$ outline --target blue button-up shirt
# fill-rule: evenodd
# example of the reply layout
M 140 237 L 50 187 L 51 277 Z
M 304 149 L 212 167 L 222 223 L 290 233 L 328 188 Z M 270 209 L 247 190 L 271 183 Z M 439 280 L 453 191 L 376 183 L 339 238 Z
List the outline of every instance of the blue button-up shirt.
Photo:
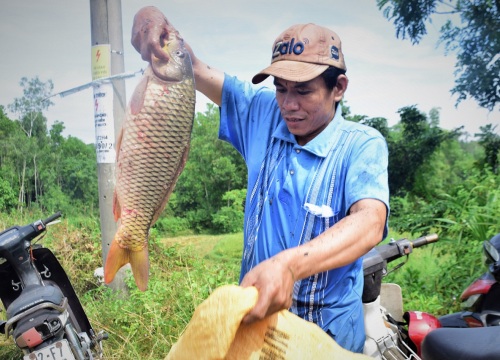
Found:
M 298 145 L 293 134 L 289 132 L 276 103 L 274 91 L 264 88 L 257 88 L 226 75 L 222 95 L 221 118 L 219 136 L 233 145 L 244 156 L 248 169 L 248 190 L 245 208 L 244 247 L 240 281 L 253 266 L 285 249 L 298 246 L 313 239 L 347 215 L 350 207 L 357 201 L 366 198 L 377 199 L 389 205 L 387 170 L 388 154 L 385 140 L 375 129 L 356 123 L 344 120 L 339 110 L 327 127 L 313 139 L 303 146 Z M 292 306 L 290 310 L 304 319 L 317 323 L 342 346 L 353 351 L 362 352 L 365 337 L 361 297 L 363 284 L 362 263 L 361 258 L 351 264 L 306 278 L 295 283 Z

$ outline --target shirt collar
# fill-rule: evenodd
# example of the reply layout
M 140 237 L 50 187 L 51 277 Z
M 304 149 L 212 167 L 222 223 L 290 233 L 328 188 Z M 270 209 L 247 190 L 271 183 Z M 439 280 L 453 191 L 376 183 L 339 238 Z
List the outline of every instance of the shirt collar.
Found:
M 313 139 L 303 146 L 298 145 L 294 135 L 290 133 L 283 118 L 282 117 L 272 136 L 278 139 L 291 143 L 296 147 L 308 151 L 313 154 L 320 157 L 326 157 L 331 148 L 335 145 L 337 140 L 335 135 L 342 124 L 345 121 L 341 114 L 341 110 L 339 105 L 333 119 L 324 130 Z

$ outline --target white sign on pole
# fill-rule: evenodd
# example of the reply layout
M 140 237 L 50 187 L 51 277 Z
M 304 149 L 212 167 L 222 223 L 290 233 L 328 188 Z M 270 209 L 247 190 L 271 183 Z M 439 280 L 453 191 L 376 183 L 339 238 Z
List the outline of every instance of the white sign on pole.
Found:
M 104 83 L 94 87 L 94 106 L 95 126 L 96 142 L 95 140 L 97 159 L 97 163 L 114 163 L 116 158 L 114 128 L 113 105 L 113 88 L 111 83 Z
M 113 87 L 111 83 L 103 83 L 98 85 L 94 86 L 94 106 L 96 145 L 97 163 L 114 163 L 116 155 L 115 146 L 113 106 Z M 109 77 L 111 73 L 110 48 L 110 44 L 92 45 L 92 79 L 95 80 L 102 78 Z

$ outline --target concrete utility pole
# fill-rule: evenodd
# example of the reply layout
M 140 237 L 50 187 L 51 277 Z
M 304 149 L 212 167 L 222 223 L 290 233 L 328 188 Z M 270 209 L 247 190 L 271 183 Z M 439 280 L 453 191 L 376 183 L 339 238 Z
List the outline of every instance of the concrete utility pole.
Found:
M 97 158 L 99 201 L 103 264 L 105 263 L 111 242 L 116 232 L 117 226 L 114 220 L 113 211 L 113 196 L 115 181 L 115 159 L 116 155 L 115 140 L 121 128 L 126 106 L 125 84 L 123 79 L 115 79 L 108 83 L 94 87 L 94 104 L 96 139 L 96 152 Z M 123 37 L 121 14 L 121 0 L 90 0 L 91 20 L 92 76 L 94 80 L 119 74 L 124 72 Z M 116 290 L 125 290 L 123 267 L 116 276 L 110 287 Z

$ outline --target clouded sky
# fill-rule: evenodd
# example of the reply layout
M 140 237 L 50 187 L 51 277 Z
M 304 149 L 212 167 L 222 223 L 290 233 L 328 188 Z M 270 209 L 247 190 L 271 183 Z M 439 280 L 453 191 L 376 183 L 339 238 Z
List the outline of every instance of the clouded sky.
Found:
M 277 35 L 294 23 L 312 22 L 331 28 L 341 36 L 350 83 L 345 98 L 352 114 L 387 118 L 391 127 L 399 121 L 398 109 L 415 104 L 419 110 L 428 113 L 433 107 L 440 108 L 440 126 L 448 130 L 461 126 L 472 135 L 486 124 L 500 124 L 500 116 L 498 109 L 491 113 L 481 108 L 472 100 L 463 101 L 455 108 L 456 96 L 451 95 L 450 90 L 454 85 L 454 55 L 445 56 L 443 46 L 436 46 L 440 25 L 445 19 L 436 18 L 428 29 L 429 34 L 420 44 L 412 46 L 410 41 L 396 39 L 394 27 L 378 9 L 374 0 L 251 0 L 153 0 L 146 2 L 139 0 L 125 0 L 121 2 L 125 72 L 134 72 L 145 68 L 146 64 L 129 43 L 133 16 L 143 5 L 156 5 L 180 32 L 199 57 L 208 64 L 247 81 L 269 63 L 272 43 Z M 53 80 L 55 94 L 91 81 L 91 38 L 90 1 L 47 1 L 23 0 L 4 3 L 0 13 L 1 54 L 0 59 L 0 105 L 6 106 L 23 95 L 19 82 L 23 76 L 30 78 L 37 76 L 43 81 Z M 56 120 L 63 121 L 66 127 L 64 134 L 77 137 L 90 144 L 95 141 L 93 102 L 93 90 L 89 88 L 71 95 L 53 98 L 54 104 L 45 115 L 50 126 Z M 208 100 L 197 92 L 197 111 L 204 112 Z M 135 77 L 126 81 L 128 100 L 139 78 Z

